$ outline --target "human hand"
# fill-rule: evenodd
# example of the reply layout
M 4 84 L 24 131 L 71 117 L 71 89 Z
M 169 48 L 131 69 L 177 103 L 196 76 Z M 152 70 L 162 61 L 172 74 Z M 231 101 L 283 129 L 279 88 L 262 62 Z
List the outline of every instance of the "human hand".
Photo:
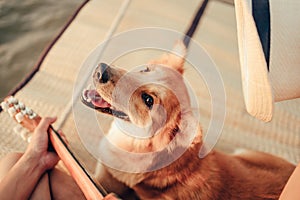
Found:
M 47 170 L 52 168 L 56 165 L 59 160 L 59 158 L 55 152 L 49 152 L 48 150 L 49 138 L 48 133 L 47 131 L 50 125 L 56 121 L 56 116 L 55 118 L 45 117 L 47 118 L 42 118 L 38 125 L 35 129 L 30 142 L 25 152 L 23 157 L 28 159 L 32 162 L 37 162 L 40 167 L 44 170 Z

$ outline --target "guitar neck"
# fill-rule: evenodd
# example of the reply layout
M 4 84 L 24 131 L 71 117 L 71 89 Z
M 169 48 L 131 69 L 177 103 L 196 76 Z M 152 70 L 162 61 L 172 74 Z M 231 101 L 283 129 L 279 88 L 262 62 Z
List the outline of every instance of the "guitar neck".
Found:
M 73 154 L 69 149 L 67 145 L 61 137 L 59 133 L 51 126 L 48 128 L 50 142 L 49 146 L 49 150 L 55 150 L 58 155 L 83 193 L 88 200 L 99 200 L 103 199 L 107 194 L 104 188 L 100 187 L 100 183 L 98 187 L 90 176 Z M 24 104 L 12 96 L 5 99 L 1 104 L 1 108 L 25 128 L 32 132 L 40 122 L 41 117 L 39 116 Z M 108 195 L 110 199 L 116 199 L 112 195 Z
M 61 137 L 54 129 L 51 125 L 49 131 L 49 137 L 53 147 L 58 155 L 61 159 L 73 178 L 80 188 L 88 200 L 96 200 L 103 199 L 107 194 L 107 193 L 104 188 L 100 188 L 96 186 L 95 182 L 93 180 L 73 154 L 67 147 L 65 143 Z

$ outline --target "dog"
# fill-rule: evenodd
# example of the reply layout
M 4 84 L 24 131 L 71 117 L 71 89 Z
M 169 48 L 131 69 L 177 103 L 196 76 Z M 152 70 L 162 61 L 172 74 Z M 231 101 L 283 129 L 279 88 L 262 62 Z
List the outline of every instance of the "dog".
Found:
M 169 53 L 156 60 L 152 61 L 143 68 L 129 73 L 123 69 L 112 67 L 104 63 L 98 65 L 93 74 L 93 80 L 95 88 L 83 91 L 82 102 L 88 106 L 101 112 L 111 115 L 115 118 L 111 128 L 100 145 L 101 153 L 104 159 L 113 164 L 105 167 L 112 176 L 134 190 L 140 199 L 200 199 L 204 200 L 213 199 L 278 199 L 287 181 L 295 168 L 295 166 L 280 158 L 264 153 L 252 151 L 245 151 L 241 153 L 230 155 L 214 150 L 210 152 L 203 158 L 199 158 L 198 154 L 203 145 L 202 130 L 200 125 L 193 115 L 190 102 L 188 91 L 183 78 L 186 49 L 182 42 L 178 42 L 174 47 L 176 54 Z M 126 154 L 139 154 L 139 158 Z M 123 150 L 124 154 L 115 148 Z M 169 162 L 168 158 L 174 158 Z

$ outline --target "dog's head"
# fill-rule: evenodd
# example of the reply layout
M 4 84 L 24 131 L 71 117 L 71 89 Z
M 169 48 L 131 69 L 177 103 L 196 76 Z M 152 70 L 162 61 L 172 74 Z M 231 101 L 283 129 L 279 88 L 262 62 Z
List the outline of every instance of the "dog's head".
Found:
M 112 67 L 104 63 L 100 63 L 95 70 L 93 74 L 93 82 L 96 89 L 88 89 L 83 91 L 82 98 L 82 102 L 88 106 L 103 113 L 109 114 L 124 121 L 125 126 L 129 126 L 133 125 L 140 128 L 126 129 L 138 133 L 129 133 L 131 136 L 142 137 L 139 146 L 143 146 L 138 151 L 152 151 L 160 149 L 166 145 L 173 139 L 175 135 L 181 131 L 183 116 L 191 112 L 188 92 L 182 76 L 183 68 L 184 58 L 173 54 L 166 54 L 161 59 L 150 62 L 148 65 L 141 67 L 137 70 L 128 72 L 122 69 Z M 136 143 L 126 137 L 122 142 L 125 143 L 126 139 L 131 143 Z M 147 133 L 138 130 L 146 130 Z

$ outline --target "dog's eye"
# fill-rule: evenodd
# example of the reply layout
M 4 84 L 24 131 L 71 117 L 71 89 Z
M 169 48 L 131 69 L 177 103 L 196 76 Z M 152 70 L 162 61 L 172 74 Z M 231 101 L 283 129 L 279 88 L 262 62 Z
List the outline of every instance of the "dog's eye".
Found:
M 150 72 L 150 68 L 149 67 L 145 67 L 147 68 L 140 71 L 141 72 Z
M 144 102 L 149 109 L 151 109 L 153 105 L 154 102 L 153 97 L 145 93 L 143 93 L 142 96 L 141 96 Z

